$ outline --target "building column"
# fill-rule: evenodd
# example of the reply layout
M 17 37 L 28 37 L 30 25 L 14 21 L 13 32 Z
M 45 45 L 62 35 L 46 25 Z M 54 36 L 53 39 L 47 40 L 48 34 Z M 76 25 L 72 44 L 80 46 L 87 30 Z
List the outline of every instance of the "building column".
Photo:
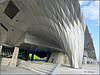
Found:
M 10 55 L 10 49 L 9 51 L 9 57 Z
M 2 51 L 2 46 L 0 46 L 0 55 Z
M 32 53 L 31 61 L 33 61 L 34 53 Z
M 0 64 L 1 66 L 2 57 L 2 53 L 1 55 L 2 50 L 2 46 L 0 46 Z
M 64 59 L 65 53 L 56 51 L 52 53 L 48 61 L 50 63 L 57 63 L 64 64 Z
M 65 64 L 70 64 L 68 56 L 65 54 L 64 63 Z
M 7 55 L 7 50 L 5 50 L 5 58 Z
M 87 65 L 87 57 L 84 57 L 84 64 Z
M 11 67 L 16 67 L 17 63 L 18 56 L 19 50 L 19 49 L 20 48 L 16 47 L 15 46 L 12 58 L 10 64 Z
M 47 62 L 48 62 L 50 55 L 50 53 L 47 53 L 46 63 Z
M 9 50 L 10 54 L 11 56 L 11 50 Z
M 25 52 L 25 57 L 28 62 L 29 58 L 29 52 L 27 52 L 26 54 Z
M 0 46 L 0 59 L 2 55 L 1 51 L 2 53 L 2 46 Z

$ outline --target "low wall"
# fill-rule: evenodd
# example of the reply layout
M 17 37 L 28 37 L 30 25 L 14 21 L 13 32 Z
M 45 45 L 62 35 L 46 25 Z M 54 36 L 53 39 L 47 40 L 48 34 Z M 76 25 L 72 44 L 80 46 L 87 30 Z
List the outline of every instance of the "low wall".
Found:
M 1 58 L 1 62 L 0 60 L 1 64 L 1 65 L 8 66 L 9 66 L 12 59 L 13 58 Z M 26 61 L 19 59 L 17 61 L 17 65 L 15 66 L 19 66 L 18 65 L 26 62 Z
M 1 65 L 8 66 L 10 64 L 11 60 L 11 58 L 1 58 Z

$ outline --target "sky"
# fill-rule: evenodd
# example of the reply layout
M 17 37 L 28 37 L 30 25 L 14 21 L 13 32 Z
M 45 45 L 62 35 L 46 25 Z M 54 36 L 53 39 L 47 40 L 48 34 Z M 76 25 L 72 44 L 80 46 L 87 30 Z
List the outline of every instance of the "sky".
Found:
M 97 1 L 93 0 L 95 1 L 91 1 L 87 0 L 88 1 L 79 1 L 80 5 L 81 5 L 81 9 L 83 13 L 88 27 L 89 31 L 90 32 L 93 39 L 95 49 L 97 60 L 100 61 L 99 58 L 99 29 L 100 25 L 99 20 L 100 22 L 99 15 L 99 1 L 95 0 Z

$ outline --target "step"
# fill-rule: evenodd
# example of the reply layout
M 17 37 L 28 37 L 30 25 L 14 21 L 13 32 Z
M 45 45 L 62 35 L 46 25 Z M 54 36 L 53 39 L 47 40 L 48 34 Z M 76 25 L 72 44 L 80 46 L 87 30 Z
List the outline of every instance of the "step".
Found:
M 47 73 L 42 72 L 37 70 L 31 69 L 31 71 L 33 71 L 37 73 L 38 74 L 43 74 L 43 75 Z
M 52 68 L 44 67 L 46 68 L 42 67 L 38 67 L 41 69 L 45 70 L 50 71 L 54 70 L 54 68 Z
M 54 68 L 47 68 L 49 67 L 45 68 L 47 67 L 43 68 L 45 67 L 40 67 L 41 69 L 45 69 L 49 71 L 52 70 L 54 70 Z
M 51 68 L 55 68 L 57 66 L 47 66 L 41 65 L 39 66 L 46 68 L 44 67 L 48 68 L 46 67 Z
M 37 68 L 33 69 L 41 72 L 46 73 L 47 73 L 51 74 L 52 72 L 44 70 L 39 68 Z
M 53 68 L 51 67 L 55 67 L 57 66 L 47 65 L 44 64 L 39 66 L 50 67 Z
M 45 65 L 48 65 L 57 66 L 57 64 L 49 63 L 45 63 Z

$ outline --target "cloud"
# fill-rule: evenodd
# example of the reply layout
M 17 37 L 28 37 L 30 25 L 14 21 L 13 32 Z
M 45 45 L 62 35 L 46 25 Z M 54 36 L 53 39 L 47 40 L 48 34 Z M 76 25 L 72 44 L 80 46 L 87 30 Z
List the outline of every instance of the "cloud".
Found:
M 86 19 L 87 20 L 88 20 L 93 24 L 96 26 L 99 26 L 99 1 L 79 1 L 80 5 L 81 5 L 82 11 Z
M 96 5 L 98 9 L 99 7 L 99 1 L 95 1 L 94 3 L 95 7 Z
M 79 1 L 80 5 L 84 5 L 88 3 L 90 1 Z
M 95 1 L 92 2 L 91 0 L 91 4 L 88 6 L 83 7 L 82 10 L 84 14 L 85 18 L 89 19 L 90 20 L 95 20 L 99 19 L 99 1 L 97 1 L 93 2 Z
M 83 5 L 83 1 L 79 1 L 80 5 Z

